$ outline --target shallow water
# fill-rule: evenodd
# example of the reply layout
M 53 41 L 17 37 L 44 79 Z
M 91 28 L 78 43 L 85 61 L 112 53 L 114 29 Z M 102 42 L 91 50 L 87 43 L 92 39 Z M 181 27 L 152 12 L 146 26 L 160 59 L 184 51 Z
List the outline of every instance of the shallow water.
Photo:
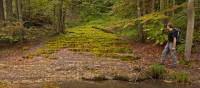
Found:
M 91 82 L 93 81 L 67 81 L 63 82 L 49 83 L 34 84 L 30 84 L 24 85 L 26 84 L 21 85 L 20 88 L 200 88 L 200 85 L 188 85 L 178 84 L 180 85 L 176 84 L 166 83 L 159 81 L 154 81 L 150 80 L 135 84 L 136 83 L 129 82 L 119 81 L 115 81 L 111 80 L 112 81 Z

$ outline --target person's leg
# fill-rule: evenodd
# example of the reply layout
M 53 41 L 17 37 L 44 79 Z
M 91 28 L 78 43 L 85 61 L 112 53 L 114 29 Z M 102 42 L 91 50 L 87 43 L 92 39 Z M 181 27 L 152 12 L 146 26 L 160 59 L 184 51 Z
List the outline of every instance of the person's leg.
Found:
M 173 44 L 171 43 L 169 43 L 170 53 L 172 57 L 172 66 L 175 67 L 176 67 L 177 62 L 176 51 L 177 50 L 172 50 L 172 48 Z
M 169 49 L 169 43 L 167 43 L 163 51 L 162 52 L 161 59 L 160 63 L 163 64 L 164 64 L 166 58 L 170 50 Z

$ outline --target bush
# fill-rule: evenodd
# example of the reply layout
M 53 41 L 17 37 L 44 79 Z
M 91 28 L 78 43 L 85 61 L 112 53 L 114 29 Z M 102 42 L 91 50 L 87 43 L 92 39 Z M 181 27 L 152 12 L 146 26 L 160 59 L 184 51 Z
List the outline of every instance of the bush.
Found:
M 194 34 L 194 42 L 200 42 L 200 28 L 198 29 L 197 30 Z
M 186 65 L 184 66 L 191 67 L 192 65 L 192 61 L 187 61 L 183 59 L 182 58 L 179 62 L 179 64 Z
M 19 22 L 8 22 L 7 24 L 6 22 L 4 27 L 0 27 L 0 42 L 7 44 L 9 43 L 12 44 L 17 43 L 21 41 L 30 41 L 38 39 L 42 37 L 43 36 L 47 36 L 52 34 L 53 32 L 54 31 L 45 27 L 39 28 L 32 27 L 28 28 L 24 28 L 22 25 L 21 27 Z
M 171 79 L 176 81 L 177 82 L 181 83 L 185 83 L 189 81 L 189 78 L 187 73 L 183 72 L 176 72 L 172 74 Z
M 19 23 L 15 22 L 10 22 L 12 23 L 5 23 L 5 26 L 1 28 L 0 29 L 0 41 L 9 42 L 11 43 L 20 41 L 21 37 L 21 29 L 23 28 L 21 28 Z
M 137 40 L 138 38 L 138 30 L 137 32 L 136 27 L 131 25 L 132 26 L 126 27 L 124 27 L 122 31 L 120 33 L 121 36 L 124 36 L 130 39 Z
M 185 44 L 179 44 L 181 45 L 177 45 L 177 52 L 180 53 L 184 53 L 185 48 Z
M 156 64 L 155 64 L 151 66 L 150 70 L 152 78 L 158 79 L 162 77 L 165 72 L 166 72 L 165 69 L 164 65 Z

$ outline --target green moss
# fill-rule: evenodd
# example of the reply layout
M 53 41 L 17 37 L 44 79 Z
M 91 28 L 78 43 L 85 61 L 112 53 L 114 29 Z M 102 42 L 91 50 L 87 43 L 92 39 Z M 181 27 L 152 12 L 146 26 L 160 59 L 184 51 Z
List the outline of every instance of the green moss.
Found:
M 120 57 L 120 54 L 132 54 L 132 50 L 128 48 L 128 44 L 126 41 L 120 40 L 122 39 L 118 36 L 114 34 L 106 33 L 100 30 L 92 28 L 92 26 L 91 25 L 87 25 L 85 26 L 81 26 L 67 30 L 66 29 L 66 34 L 60 35 L 47 42 L 42 48 L 37 50 L 37 54 L 35 55 L 41 55 L 45 57 L 48 57 L 49 55 L 54 53 L 64 48 L 68 48 L 68 50 L 76 52 L 90 52 L 98 56 L 105 56 L 112 57 L 114 53 L 118 53 L 118 57 Z M 124 55 L 125 56 L 124 58 L 130 57 L 125 55 Z
M 0 81 L 0 88 L 10 88 L 8 84 L 4 83 L 1 83 Z

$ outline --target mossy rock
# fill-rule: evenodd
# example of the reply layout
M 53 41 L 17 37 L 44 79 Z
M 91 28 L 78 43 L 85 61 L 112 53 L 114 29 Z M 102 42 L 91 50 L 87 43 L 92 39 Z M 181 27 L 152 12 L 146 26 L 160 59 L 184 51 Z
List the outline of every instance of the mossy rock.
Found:
M 113 77 L 113 81 L 114 80 L 127 81 L 131 80 L 130 79 L 128 76 L 120 75 L 116 75 Z
M 110 80 L 104 75 L 98 75 L 90 78 L 84 77 L 82 77 L 83 80 L 92 81 L 101 81 Z

